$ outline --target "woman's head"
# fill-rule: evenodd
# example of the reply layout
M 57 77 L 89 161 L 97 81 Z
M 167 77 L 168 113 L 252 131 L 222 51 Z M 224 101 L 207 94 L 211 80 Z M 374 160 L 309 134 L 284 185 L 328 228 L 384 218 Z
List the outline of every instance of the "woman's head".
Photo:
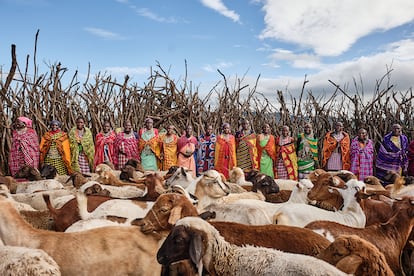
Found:
M 17 129 L 22 129 L 26 127 L 32 128 L 32 120 L 29 119 L 29 118 L 21 116 L 22 117 L 18 117 L 15 123 L 15 126 L 13 126 Z
M 153 128 L 153 120 L 150 118 L 146 118 L 144 122 L 146 128 L 149 130 Z
M 103 124 L 103 132 L 105 133 L 109 133 L 111 131 L 112 127 L 110 122 L 109 121 L 105 121 Z
M 132 129 L 132 124 L 130 120 L 126 120 L 124 123 L 123 127 L 124 129 L 124 133 L 128 134 L 131 133 Z
M 76 125 L 77 129 L 82 130 L 84 129 L 85 121 L 83 117 L 78 117 L 76 120 Z
M 49 126 L 52 131 L 56 131 L 60 129 L 61 125 L 61 123 L 57 120 L 52 120 L 49 125 Z

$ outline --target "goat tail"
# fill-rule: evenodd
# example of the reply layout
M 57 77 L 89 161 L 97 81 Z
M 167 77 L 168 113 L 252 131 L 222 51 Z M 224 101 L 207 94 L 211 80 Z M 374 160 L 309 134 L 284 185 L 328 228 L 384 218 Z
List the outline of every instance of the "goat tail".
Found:
M 88 212 L 87 207 L 88 198 L 87 197 L 84 193 L 80 192 L 79 191 L 76 195 L 76 199 L 77 201 L 79 214 L 82 220 L 86 220 L 90 218 L 91 217 L 91 213 Z
M 272 219 L 272 223 L 274 224 L 285 225 L 289 225 L 288 220 L 287 222 L 288 218 L 282 213 L 284 212 L 278 212 L 274 214 Z

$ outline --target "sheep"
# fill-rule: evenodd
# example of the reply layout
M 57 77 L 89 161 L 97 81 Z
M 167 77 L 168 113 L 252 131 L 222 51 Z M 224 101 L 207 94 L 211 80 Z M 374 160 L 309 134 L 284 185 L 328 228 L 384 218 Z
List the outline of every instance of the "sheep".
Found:
M 78 206 L 76 198 L 74 198 L 65 203 L 62 207 L 58 209 L 52 206 L 49 195 L 44 193 L 43 199 L 54 221 L 55 226 L 55 230 L 61 232 L 65 231 L 68 227 L 77 221 L 81 220 L 78 209 Z M 88 196 L 87 207 L 87 211 L 92 211 L 96 209 L 99 205 L 106 201 L 110 200 L 110 197 L 98 196 Z
M 327 188 L 332 186 L 337 187 L 342 187 L 346 184 L 343 180 L 336 176 L 321 169 L 317 169 L 308 175 L 308 179 L 311 180 L 314 186 L 308 194 L 308 197 L 311 202 L 309 203 L 323 209 L 335 211 L 340 209 L 343 205 L 343 198 L 337 190 L 333 190 L 329 193 L 322 193 L 321 191 L 327 190 Z M 325 195 L 326 197 L 321 196 Z M 318 200 L 314 199 L 318 198 Z
M 314 185 L 307 179 L 303 179 L 298 183 L 293 191 L 292 190 L 291 196 L 287 202 L 277 204 L 255 199 L 244 199 L 226 196 L 232 200 L 226 200 L 225 204 L 222 203 L 225 201 L 215 201 L 217 202 L 210 201 L 209 205 L 199 203 L 197 207 L 200 213 L 207 211 L 214 212 L 216 213 L 216 220 L 230 221 L 253 225 L 272 224 L 274 215 L 282 206 L 295 203 L 307 203 L 307 195 L 309 191 Z M 216 188 L 216 194 L 223 190 Z M 196 197 L 200 198 L 200 194 L 196 193 Z
M 49 164 L 44 164 L 40 169 L 40 173 L 42 178 L 45 179 L 54 179 L 56 177 L 57 173 L 57 171 L 55 167 Z
M 43 199 L 43 194 L 48 194 L 50 198 L 52 201 L 53 206 L 56 206 L 57 202 L 61 200 L 62 197 L 69 196 L 73 196 L 73 198 L 75 193 L 73 190 L 63 189 L 58 189 L 60 190 L 41 191 L 29 194 L 22 193 L 18 194 L 12 194 L 11 196 L 14 200 L 18 202 L 27 204 L 31 206 L 33 208 L 37 210 L 42 211 L 47 210 L 47 207 Z
M 346 225 L 364 228 L 365 227 L 366 221 L 366 216 L 356 198 L 357 197 L 366 195 L 360 191 L 365 189 L 365 184 L 361 181 L 353 179 L 348 181 L 344 189 L 338 189 L 344 199 L 344 206 L 342 210 L 334 212 L 329 211 L 305 204 L 292 204 L 281 206 L 274 216 L 274 223 L 293 226 L 303 227 L 312 221 L 319 220 L 324 220 L 335 221 Z
M 103 173 L 101 172 L 108 171 L 113 171 L 113 169 L 107 164 L 103 163 L 96 165 L 95 171 L 99 176 Z
M 64 232 L 68 233 L 75 232 L 84 231 L 92 229 L 101 227 L 114 226 L 131 226 L 131 224 L 127 223 L 120 223 L 118 222 L 105 219 L 89 219 L 87 220 L 80 220 L 74 223 L 65 230 Z
M 252 187 L 253 185 L 254 184 L 250 181 L 246 181 L 244 171 L 239 167 L 234 167 L 230 170 L 229 175 L 229 181 L 236 184 L 244 187 L 248 186 Z
M 335 266 L 339 269 L 347 273 L 357 276 L 373 275 L 384 276 L 393 276 L 394 274 L 389 266 L 383 253 L 381 253 L 375 245 L 355 235 L 341 235 L 316 257 Z
M 40 180 L 25 182 L 19 182 L 18 185 L 16 189 L 16 194 L 21 193 L 33 193 L 37 191 L 51 190 L 55 190 L 64 189 L 64 186 L 58 181 L 54 179 L 48 179 L 44 180 Z
M 370 225 L 377 222 L 386 222 L 390 218 L 392 205 L 387 202 L 373 199 L 369 198 L 364 199 L 358 198 L 359 203 L 365 214 L 366 218 L 366 222 L 365 226 Z M 332 206 L 338 206 L 332 203 L 334 202 L 338 203 L 343 202 L 342 196 L 338 195 L 336 190 L 333 191 L 331 185 L 330 187 L 329 182 L 323 182 L 318 184 L 316 188 L 312 189 L 308 195 L 308 197 L 314 201 L 318 202 L 317 206 L 321 207 Z M 369 196 L 376 195 L 379 193 L 383 193 L 383 190 L 377 191 L 371 190 Z
M 362 228 L 352 227 L 329 221 L 313 221 L 304 227 L 310 229 L 323 236 L 332 242 L 336 238 L 343 234 L 350 235 L 357 235 L 375 245 L 385 256 L 389 265 L 396 275 L 403 275 L 400 260 L 401 253 L 409 238 L 414 226 L 414 202 L 409 198 L 404 198 L 403 200 L 395 202 L 394 207 L 395 212 L 388 222 L 384 223 L 378 223 Z
M 173 262 L 185 259 L 189 259 L 197 266 L 200 276 L 204 267 L 211 275 L 285 275 L 294 273 L 298 275 L 347 275 L 335 267 L 325 262 L 314 257 L 305 255 L 288 253 L 272 249 L 247 245 L 241 247 L 228 243 L 224 239 L 214 227 L 200 218 L 194 217 L 186 217 L 178 221 L 167 238 L 163 243 L 157 253 L 157 259 L 160 264 L 164 265 L 168 265 Z
M 215 170 L 207 170 L 203 175 L 200 180 L 196 183 L 195 188 L 194 194 L 198 200 L 198 210 L 202 211 L 207 206 L 213 204 L 225 204 L 229 203 L 243 199 L 253 199 L 257 200 L 264 201 L 264 197 L 263 194 L 254 192 L 234 193 L 230 193 L 230 189 L 227 184 L 223 181 L 222 176 Z
M 252 182 L 253 186 L 252 191 L 256 192 L 256 191 L 260 190 L 264 195 L 274 193 L 278 193 L 280 189 L 279 188 L 279 187 L 273 178 L 265 174 L 264 174 L 257 170 L 253 169 L 248 172 L 246 178 L 247 180 Z
M 183 187 L 183 188 L 187 188 L 195 179 L 188 169 L 183 167 L 179 167 L 175 169 L 175 170 L 172 174 L 172 175 L 165 179 L 164 185 L 166 189 L 167 188 L 171 187 L 173 185 L 179 185 Z M 193 190 L 188 192 L 193 193 Z
M 310 255 L 316 255 L 329 245 L 329 241 L 317 234 L 302 228 L 279 225 L 247 225 L 238 223 L 209 220 L 209 223 L 213 225 L 228 242 L 238 245 L 242 245 L 247 244 L 278 249 L 286 252 Z M 162 194 L 157 200 L 151 209 L 139 223 L 143 232 L 148 233 L 155 231 L 166 237 L 178 219 L 189 216 L 198 216 L 198 211 L 184 194 Z
M 9 176 L 0 176 L 0 184 L 2 184 L 6 185 L 8 189 L 11 193 L 15 193 L 18 185 L 16 181 L 13 177 Z
M 4 276 L 29 275 L 52 275 L 57 276 L 61 275 L 60 269 L 58 265 L 47 253 L 42 250 L 15 246 L 4 246 L 2 243 L 0 246 L 0 275 Z
M 105 190 L 109 191 L 109 193 L 110 197 L 115 198 L 124 199 L 133 198 L 144 197 L 147 192 L 146 187 L 143 183 L 139 187 L 137 186 L 132 186 L 128 185 L 124 186 L 116 186 L 100 184 L 99 182 L 95 181 L 88 181 L 80 187 L 79 186 L 79 191 L 85 194 L 87 190 L 94 186 L 99 185 L 101 190 Z M 97 189 L 96 187 L 95 190 Z
M 146 202 L 129 200 L 117 199 L 112 199 L 104 202 L 98 206 L 94 211 L 90 212 L 87 209 L 87 203 L 88 199 L 86 195 L 82 193 L 77 193 L 76 198 L 78 204 L 79 214 L 82 220 L 86 220 L 94 218 L 106 218 L 112 216 L 125 218 L 127 219 L 126 223 L 129 223 L 134 220 L 139 218 L 143 218 L 146 214 L 151 208 L 155 202 Z
M 385 190 L 384 186 L 383 186 L 378 178 L 374 176 L 368 176 L 363 180 L 366 185 L 367 189 L 367 191 L 372 190 L 378 191 L 379 190 Z
M 44 251 L 57 262 L 63 275 L 160 275 L 161 269 L 160 265 L 155 262 L 156 254 L 160 241 L 159 235 L 143 234 L 137 226 L 121 227 L 103 227 L 81 232 L 69 233 L 62 233 L 44 230 L 35 229 L 29 224 L 22 219 L 11 203 L 6 200 L 0 198 L 0 238 L 5 245 L 14 246 L 21 246 L 36 249 L 40 249 Z
M 21 178 L 26 179 L 29 181 L 43 180 L 39 170 L 38 169 L 28 165 L 24 165 L 23 167 L 18 170 L 18 172 L 13 176 L 16 178 Z

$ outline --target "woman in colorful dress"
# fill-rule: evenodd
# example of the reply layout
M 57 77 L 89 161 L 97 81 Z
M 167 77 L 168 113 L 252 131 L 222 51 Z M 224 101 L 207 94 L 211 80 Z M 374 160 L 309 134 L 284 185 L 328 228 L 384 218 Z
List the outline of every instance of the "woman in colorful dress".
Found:
M 236 149 L 236 142 L 235 138 L 231 133 L 230 124 L 224 122 L 221 134 L 217 136 L 215 152 L 215 170 L 221 173 L 228 179 L 229 177 L 229 173 L 232 168 L 237 166 Z
M 178 139 L 177 146 L 178 153 L 177 160 L 177 166 L 184 167 L 192 171 L 193 177 L 196 177 L 196 170 L 195 157 L 194 155 L 198 145 L 197 139 L 193 135 L 193 129 L 191 125 L 188 125 L 183 135 Z
M 207 125 L 205 133 L 200 135 L 198 141 L 199 139 L 199 149 L 197 157 L 197 175 L 201 175 L 204 172 L 211 169 L 214 169 L 214 159 L 215 151 L 216 135 L 212 133 L 213 131 L 213 126 L 211 125 Z
M 261 172 L 274 178 L 274 168 L 276 164 L 276 154 L 275 137 L 271 133 L 271 129 L 269 124 L 264 124 L 263 128 L 263 132 L 257 136 L 258 161 L 259 165 L 260 171 Z
M 235 133 L 236 145 L 236 151 L 237 161 L 238 167 L 242 168 L 243 170 L 248 169 L 258 169 L 259 166 L 257 156 L 258 154 L 256 144 L 256 135 L 252 129 L 251 130 L 250 121 L 245 118 L 242 122 L 241 129 Z
M 317 168 L 318 162 L 318 139 L 314 137 L 313 129 L 311 123 L 305 123 L 304 128 L 304 132 L 298 134 L 297 145 L 296 145 L 298 161 L 298 171 L 299 179 L 305 178 L 313 171 Z
M 134 159 L 139 160 L 138 143 L 138 134 L 132 130 L 132 123 L 128 120 L 124 122 L 123 128 L 124 126 L 123 131 L 119 132 L 116 137 L 114 144 L 114 165 L 117 170 L 121 170 L 129 159 Z
M 96 135 L 95 144 L 94 170 L 96 166 L 102 163 L 108 163 L 113 164 L 114 148 L 114 144 L 116 136 L 115 132 L 113 130 L 109 121 L 105 121 L 103 125 L 103 130 Z
M 281 179 L 285 179 L 298 180 L 298 173 L 297 158 L 294 141 L 293 137 L 290 136 L 290 128 L 286 125 L 282 127 L 282 134 L 275 139 L 277 160 L 276 161 L 276 171 L 275 178 Z
M 373 174 L 374 150 L 374 146 L 372 141 L 368 137 L 367 131 L 361 127 L 358 132 L 358 136 L 353 139 L 352 138 L 350 156 L 351 162 L 351 166 L 350 171 L 354 173 L 358 178 L 358 179 L 362 181 L 368 176 L 372 176 Z
M 393 124 L 392 131 L 385 135 L 380 145 L 377 156 L 376 163 L 376 175 L 382 182 L 384 186 L 391 183 L 385 178 L 390 170 L 391 171 L 401 174 L 407 173 L 408 161 L 407 155 L 409 144 L 408 137 L 404 135 L 402 130 L 402 126 L 398 124 Z
M 335 125 L 334 131 L 329 131 L 324 137 L 322 153 L 323 157 L 322 162 L 322 166 L 326 171 L 350 170 L 350 139 L 349 134 L 343 131 L 344 127 L 342 122 L 336 122 Z
M 154 171 L 158 170 L 159 164 L 160 149 L 159 144 L 159 134 L 157 129 L 153 127 L 153 120 L 150 118 L 146 118 L 144 122 L 146 127 L 139 130 L 139 136 L 140 138 L 138 144 L 138 149 L 140 153 L 141 163 L 142 166 L 145 171 L 150 171 L 148 170 Z
M 73 171 L 84 173 L 90 173 L 93 169 L 95 149 L 94 144 L 92 132 L 89 128 L 85 127 L 85 121 L 83 117 L 78 117 L 76 120 L 76 127 L 74 127 L 70 130 L 69 135 L 71 158 L 71 167 Z
M 49 164 L 56 168 L 58 175 L 65 175 L 72 174 L 71 161 L 70 145 L 69 140 L 67 133 L 61 130 L 61 123 L 55 119 L 50 122 L 50 130 L 43 135 L 40 144 L 40 165 Z
M 38 136 L 36 132 L 32 127 L 32 120 L 26 117 L 18 117 L 13 126 L 11 145 L 9 156 L 9 167 L 11 175 L 14 176 L 23 166 L 27 165 L 39 169 L 39 141 Z
M 169 125 L 167 129 L 167 133 L 165 134 L 160 135 L 161 158 L 162 167 L 160 168 L 164 171 L 168 171 L 169 170 L 171 166 L 173 166 L 177 165 L 177 147 L 178 137 L 175 133 L 175 128 L 173 125 Z

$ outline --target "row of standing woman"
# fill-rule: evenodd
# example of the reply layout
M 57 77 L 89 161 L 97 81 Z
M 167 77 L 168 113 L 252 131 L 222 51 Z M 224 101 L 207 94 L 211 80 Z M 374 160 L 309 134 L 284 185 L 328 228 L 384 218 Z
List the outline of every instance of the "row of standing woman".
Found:
M 258 169 L 262 172 L 275 178 L 290 179 L 294 180 L 305 177 L 318 166 L 318 140 L 313 134 L 312 125 L 308 123 L 304 125 L 303 131 L 295 138 L 291 137 L 289 127 L 283 125 L 280 136 L 271 135 L 271 126 L 265 123 L 260 134 L 255 134 L 248 120 L 243 121 L 240 129 L 233 136 L 230 124 L 224 123 L 220 135 L 212 134 L 213 126 L 206 126 L 206 132 L 197 137 L 193 136 L 192 126 L 188 126 L 181 136 L 177 136 L 173 125 L 168 126 L 166 132 L 159 133 L 158 129 L 154 128 L 152 118 L 147 118 L 144 122 L 144 127 L 135 132 L 130 121 L 125 121 L 122 130 L 116 133 L 108 122 L 103 123 L 103 131 L 97 134 L 94 141 L 91 130 L 85 126 L 85 120 L 81 117 L 77 118 L 76 125 L 67 134 L 61 130 L 61 123 L 55 120 L 50 122 L 50 130 L 43 135 L 39 144 L 38 136 L 32 127 L 32 121 L 25 117 L 20 117 L 15 121 L 9 162 L 10 171 L 13 176 L 24 165 L 38 167 L 44 164 L 52 164 L 60 174 L 70 174 L 74 171 L 85 173 L 91 172 L 99 163 L 110 162 L 117 169 L 121 169 L 127 161 L 132 158 L 140 160 L 144 170 L 167 170 L 174 165 L 186 167 L 192 170 L 195 176 L 209 169 L 216 169 L 228 178 L 230 170 L 236 166 L 245 169 Z M 402 134 L 402 127 L 396 124 L 390 133 L 384 136 L 375 161 L 374 146 L 365 129 L 360 129 L 357 136 L 351 140 L 348 134 L 343 129 L 342 122 L 336 122 L 333 131 L 329 131 L 323 138 L 321 168 L 332 171 L 344 169 L 352 171 L 361 179 L 374 174 L 374 163 L 377 176 L 385 182 L 384 175 L 389 171 L 414 174 L 414 143 L 409 144 L 406 136 Z

